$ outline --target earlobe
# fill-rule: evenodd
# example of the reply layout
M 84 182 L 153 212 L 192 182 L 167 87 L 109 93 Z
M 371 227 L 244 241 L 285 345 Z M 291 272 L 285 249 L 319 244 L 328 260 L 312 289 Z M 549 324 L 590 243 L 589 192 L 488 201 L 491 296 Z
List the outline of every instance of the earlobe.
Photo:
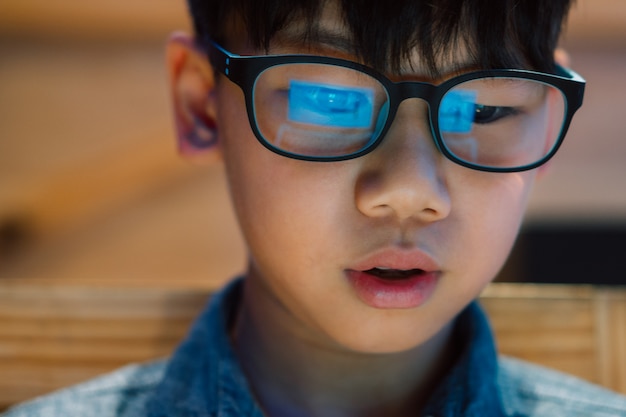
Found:
M 215 80 L 213 70 L 204 53 L 198 49 L 191 37 L 185 34 L 175 33 L 169 39 L 167 45 L 166 56 L 169 73 L 169 81 L 179 153 L 184 157 L 193 161 L 202 163 L 212 161 L 220 158 L 220 150 L 216 117 L 215 88 Z

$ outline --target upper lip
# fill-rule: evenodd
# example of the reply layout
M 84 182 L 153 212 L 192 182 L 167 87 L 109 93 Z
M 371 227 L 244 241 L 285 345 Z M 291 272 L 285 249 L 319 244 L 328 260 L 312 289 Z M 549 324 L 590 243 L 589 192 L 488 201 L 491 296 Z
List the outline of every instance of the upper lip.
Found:
M 357 271 L 366 271 L 376 268 L 380 268 L 400 270 L 413 270 L 418 269 L 427 272 L 441 271 L 441 267 L 430 255 L 423 251 L 418 249 L 386 248 L 371 253 L 353 264 L 349 269 Z

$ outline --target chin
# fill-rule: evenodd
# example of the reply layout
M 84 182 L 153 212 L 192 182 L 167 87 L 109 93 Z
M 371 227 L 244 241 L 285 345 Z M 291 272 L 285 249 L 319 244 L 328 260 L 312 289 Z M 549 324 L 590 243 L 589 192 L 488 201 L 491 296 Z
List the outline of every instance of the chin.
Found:
M 423 321 L 414 318 L 409 324 L 393 323 L 381 324 L 382 328 L 375 326 L 353 326 L 353 331 L 347 332 L 343 332 L 335 337 L 332 337 L 337 345 L 343 349 L 351 352 L 363 354 L 382 355 L 399 354 L 411 351 L 447 338 L 448 332 L 446 331 L 450 326 L 445 325 L 437 327 L 432 325 L 426 326 L 415 324 Z

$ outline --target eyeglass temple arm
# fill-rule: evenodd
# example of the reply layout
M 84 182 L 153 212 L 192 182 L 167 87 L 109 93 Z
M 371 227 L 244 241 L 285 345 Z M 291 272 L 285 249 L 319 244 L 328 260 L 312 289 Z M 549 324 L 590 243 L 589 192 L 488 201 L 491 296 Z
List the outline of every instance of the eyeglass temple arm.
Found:
M 218 44 L 211 40 L 204 43 L 207 51 L 209 60 L 216 70 L 222 73 L 228 77 L 230 76 L 230 62 L 232 57 L 237 57 L 237 55 L 232 54 L 227 51 Z
M 574 71 L 572 69 L 566 68 L 556 63 L 556 75 L 563 78 L 576 83 L 574 88 L 572 92 L 576 91 L 575 94 L 570 94 L 569 99 L 569 105 L 571 109 L 575 111 L 582 106 L 586 82 L 584 78 Z

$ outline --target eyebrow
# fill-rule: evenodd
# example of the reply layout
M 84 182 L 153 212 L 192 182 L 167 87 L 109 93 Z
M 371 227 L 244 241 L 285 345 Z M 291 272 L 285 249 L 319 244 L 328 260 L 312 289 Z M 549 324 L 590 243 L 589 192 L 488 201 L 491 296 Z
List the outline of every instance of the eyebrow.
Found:
M 346 34 L 323 27 L 316 27 L 309 30 L 295 29 L 288 28 L 279 32 L 271 41 L 282 47 L 307 48 L 318 49 L 322 50 L 327 49 L 338 52 L 354 55 L 356 51 L 353 40 Z
M 310 29 L 310 30 L 298 28 L 291 26 L 277 33 L 271 42 L 282 48 L 292 48 L 296 49 L 309 48 L 314 53 L 318 53 L 322 55 L 329 51 L 335 52 L 348 55 L 353 58 L 356 54 L 356 50 L 353 39 L 348 35 L 342 32 L 319 26 Z M 480 69 L 479 65 L 475 61 L 470 59 L 456 62 L 452 60 L 442 62 L 439 73 L 442 77 L 439 81 Z M 405 68 L 400 75 L 407 75 L 419 68 L 409 63 Z

